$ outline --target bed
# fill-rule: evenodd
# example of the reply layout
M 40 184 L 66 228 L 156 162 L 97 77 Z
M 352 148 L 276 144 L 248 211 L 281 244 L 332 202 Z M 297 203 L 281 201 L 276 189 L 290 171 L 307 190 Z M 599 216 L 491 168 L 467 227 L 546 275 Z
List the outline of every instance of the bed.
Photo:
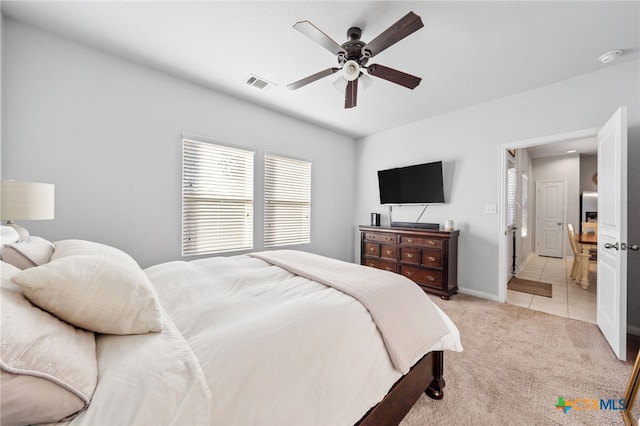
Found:
M 443 352 L 462 350 L 458 330 L 448 317 L 415 284 L 398 275 L 303 252 L 286 250 L 163 263 L 142 271 L 126 253 L 106 245 L 78 240 L 57 241 L 50 259 L 22 270 L 2 262 L 2 424 L 63 421 L 72 425 L 119 424 L 321 425 L 332 424 L 398 424 L 423 391 L 436 400 L 443 397 Z M 19 398 L 26 390 L 48 402 L 39 404 L 38 398 Z M 56 399 L 51 393 L 65 394 Z

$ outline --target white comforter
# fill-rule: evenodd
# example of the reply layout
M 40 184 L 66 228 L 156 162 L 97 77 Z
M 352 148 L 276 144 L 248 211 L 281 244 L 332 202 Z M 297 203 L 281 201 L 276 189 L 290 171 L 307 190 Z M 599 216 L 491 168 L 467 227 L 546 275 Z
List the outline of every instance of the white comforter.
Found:
M 353 424 L 384 396 L 401 375 L 393 366 L 379 332 L 367 310 L 355 299 L 334 289 L 291 273 L 256 258 L 242 255 L 162 264 L 146 269 L 165 310 L 163 333 L 137 336 L 102 336 L 98 337 L 99 378 L 98 387 L 89 408 L 73 420 L 72 424 L 177 424 L 262 425 Z M 445 314 L 430 301 L 431 306 L 442 316 L 450 331 L 428 350 L 462 350 L 457 329 Z

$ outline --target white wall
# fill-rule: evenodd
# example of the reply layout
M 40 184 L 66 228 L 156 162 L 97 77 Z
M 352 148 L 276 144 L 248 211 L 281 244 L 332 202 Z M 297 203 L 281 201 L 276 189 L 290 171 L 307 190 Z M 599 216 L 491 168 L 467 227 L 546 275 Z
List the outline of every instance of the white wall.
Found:
M 598 188 L 596 184 L 592 180 L 593 175 L 597 172 L 597 155 L 580 155 L 580 192 L 589 191 L 593 191 L 597 192 Z
M 2 178 L 46 182 L 56 184 L 56 220 L 24 223 L 31 233 L 53 240 L 80 238 L 102 242 L 124 249 L 143 266 L 181 258 L 181 133 L 186 132 L 256 149 L 254 250 L 262 249 L 263 151 L 281 153 L 312 161 L 312 243 L 298 248 L 350 261 L 353 255 L 353 216 L 355 144 L 352 139 L 237 100 L 47 33 L 7 18 L 4 23 L 3 121 L 5 125 L 2 152 Z
M 356 202 L 355 223 L 368 223 L 369 212 L 382 210 L 378 202 L 376 171 L 385 168 L 443 159 L 447 193 L 447 204 L 430 206 L 423 221 L 443 223 L 446 219 L 453 219 L 460 230 L 458 285 L 466 292 L 496 299 L 498 294 L 498 256 L 499 230 L 498 215 L 484 213 L 484 204 L 495 204 L 502 209 L 500 197 L 500 148 L 501 144 L 583 129 L 601 127 L 620 105 L 628 105 L 629 145 L 629 241 L 640 241 L 640 194 L 633 182 L 638 182 L 640 174 L 637 160 L 640 154 L 639 60 L 604 67 L 601 71 L 583 75 L 541 88 L 428 119 L 359 140 L 357 144 Z M 640 298 L 640 266 L 640 261 L 629 261 L 629 301 Z M 640 325 L 640 312 L 637 307 L 630 307 L 630 323 Z M 356 259 L 360 249 L 356 244 Z

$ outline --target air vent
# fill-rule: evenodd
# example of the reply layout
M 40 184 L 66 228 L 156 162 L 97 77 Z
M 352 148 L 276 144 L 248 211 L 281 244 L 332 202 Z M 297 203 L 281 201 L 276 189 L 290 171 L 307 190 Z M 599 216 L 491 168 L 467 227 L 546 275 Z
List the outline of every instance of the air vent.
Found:
M 258 89 L 262 91 L 266 92 L 272 89 L 275 85 L 261 78 L 254 75 L 249 75 L 245 82 L 247 85 Z

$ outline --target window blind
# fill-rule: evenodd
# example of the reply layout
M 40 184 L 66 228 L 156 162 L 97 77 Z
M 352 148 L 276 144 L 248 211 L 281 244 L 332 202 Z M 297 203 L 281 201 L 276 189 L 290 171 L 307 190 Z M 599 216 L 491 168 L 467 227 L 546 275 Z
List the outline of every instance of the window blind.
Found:
M 527 237 L 528 233 L 528 180 L 527 176 L 523 173 L 522 176 L 521 199 L 521 207 L 522 215 L 521 219 L 522 223 L 521 228 L 521 237 Z
M 264 247 L 270 247 L 297 244 L 310 243 L 311 174 L 311 163 L 303 161 L 265 153 L 265 187 L 264 191 L 265 205 Z
M 517 171 L 515 167 L 510 167 L 508 170 L 508 182 L 507 193 L 508 197 L 507 202 L 507 226 L 516 226 L 516 213 L 517 175 Z
M 183 219 L 183 239 L 182 250 L 183 256 L 249 249 L 253 249 L 253 170 L 254 152 L 197 140 L 183 139 L 183 171 L 182 175 Z

